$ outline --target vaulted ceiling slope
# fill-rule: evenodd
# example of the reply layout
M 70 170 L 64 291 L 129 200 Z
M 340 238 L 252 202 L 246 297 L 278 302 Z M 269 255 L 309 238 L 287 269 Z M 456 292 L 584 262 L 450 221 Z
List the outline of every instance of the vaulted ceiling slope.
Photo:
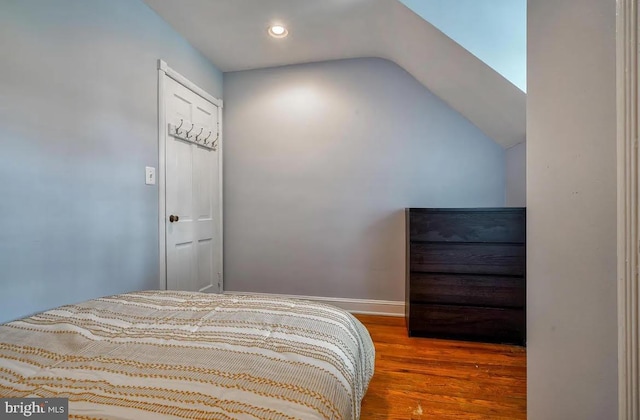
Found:
M 506 148 L 510 147 L 525 140 L 526 95 L 502 76 L 405 6 L 396 0 L 145 0 L 147 4 L 170 24 L 224 72 L 235 71 L 357 57 L 377 57 L 391 60 L 403 68 L 434 93 L 471 121 L 487 135 Z M 289 29 L 289 37 L 275 40 L 267 35 L 268 25 L 281 22 Z

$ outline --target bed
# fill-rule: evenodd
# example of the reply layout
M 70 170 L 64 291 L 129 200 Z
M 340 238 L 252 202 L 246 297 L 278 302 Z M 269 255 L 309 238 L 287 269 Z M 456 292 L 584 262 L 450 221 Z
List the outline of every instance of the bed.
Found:
M 106 297 L 61 307 L 0 326 L 0 397 L 68 397 L 70 418 L 131 419 L 335 419 L 354 420 L 359 418 L 361 402 L 374 371 L 374 347 L 366 328 L 349 313 L 331 306 L 312 302 L 248 295 L 223 295 L 170 291 L 145 291 Z

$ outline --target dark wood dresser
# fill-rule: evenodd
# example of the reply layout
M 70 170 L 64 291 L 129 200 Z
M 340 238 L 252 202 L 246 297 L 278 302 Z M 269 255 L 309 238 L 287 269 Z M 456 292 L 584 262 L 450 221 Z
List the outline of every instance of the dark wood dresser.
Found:
M 525 303 L 526 289 L 526 208 L 520 208 L 430 209 L 424 208 L 408 208 L 406 212 L 406 241 L 407 261 L 406 284 L 406 313 L 409 336 L 417 336 L 519 344 L 525 346 L 526 336 Z

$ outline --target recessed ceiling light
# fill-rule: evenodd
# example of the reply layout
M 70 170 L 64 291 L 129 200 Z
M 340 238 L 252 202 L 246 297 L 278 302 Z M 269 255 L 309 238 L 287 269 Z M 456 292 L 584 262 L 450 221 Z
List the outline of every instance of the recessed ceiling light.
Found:
M 287 36 L 288 35 L 288 31 L 287 30 L 284 26 L 280 25 L 272 25 L 271 27 L 270 25 L 268 32 L 272 37 L 279 38 L 283 38 Z

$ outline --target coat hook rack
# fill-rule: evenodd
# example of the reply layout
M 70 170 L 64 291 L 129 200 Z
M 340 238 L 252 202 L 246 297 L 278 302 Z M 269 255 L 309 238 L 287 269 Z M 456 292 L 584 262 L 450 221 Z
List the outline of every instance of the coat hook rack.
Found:
M 216 139 L 212 142 L 206 141 L 212 136 L 212 131 L 210 131 L 207 137 L 201 140 L 200 138 L 204 130 L 203 126 L 197 136 L 189 135 L 196 124 L 192 124 L 192 128 L 186 132 L 185 130 L 179 131 L 184 122 L 181 118 L 180 125 L 168 124 L 168 134 L 178 139 L 198 145 L 199 147 L 203 147 L 215 151 L 217 150 L 216 143 L 219 137 L 219 131 Z M 204 144 L 200 141 L 202 140 Z

